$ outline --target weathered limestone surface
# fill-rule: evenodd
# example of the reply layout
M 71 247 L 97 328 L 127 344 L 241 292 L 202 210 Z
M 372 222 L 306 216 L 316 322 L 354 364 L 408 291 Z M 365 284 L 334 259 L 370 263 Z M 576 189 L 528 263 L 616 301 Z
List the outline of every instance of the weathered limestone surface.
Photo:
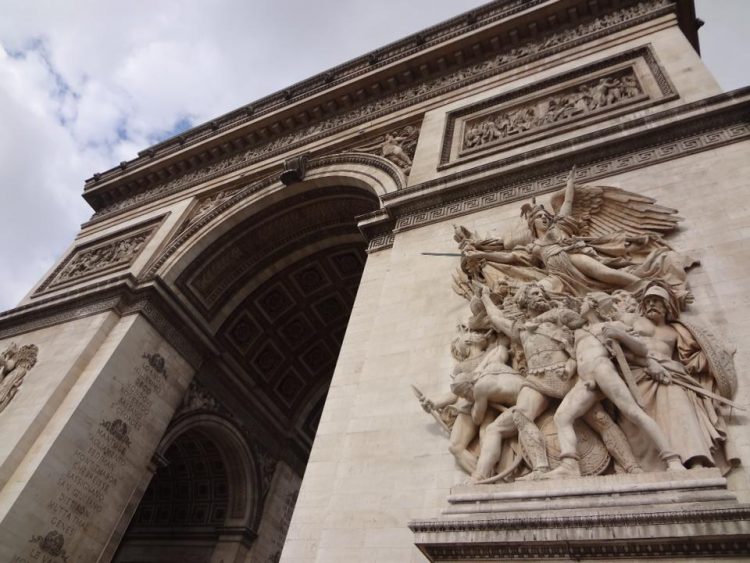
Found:
M 403 527 L 408 520 L 434 517 L 444 509 L 451 488 L 465 479 L 447 450 L 447 442 L 436 424 L 421 413 L 409 387 L 411 382 L 428 394 L 437 394 L 448 384 L 452 361 L 448 349 L 457 323 L 467 314 L 464 304 L 447 285 L 458 258 L 422 256 L 423 251 L 450 253 L 455 249 L 450 222 L 441 222 L 397 235 L 393 249 L 370 257 L 330 395 L 332 402 L 327 403 L 285 549 L 284 561 L 387 560 L 387 553 L 398 554 L 393 560 L 423 560 L 417 549 L 408 547 Z M 744 156 L 750 145 L 742 143 L 608 178 L 600 183 L 623 187 L 655 198 L 664 205 L 678 207 L 686 225 L 674 237 L 674 246 L 699 257 L 703 264 L 691 275 L 696 309 L 706 311 L 712 322 L 739 344 L 749 339 L 750 329 L 742 309 L 750 287 L 750 252 L 743 233 L 750 224 L 750 211 L 735 203 L 744 197 L 743 175 L 750 171 Z M 472 230 L 484 233 L 516 222 L 519 206 L 512 204 L 461 217 L 461 222 Z M 750 453 L 743 415 L 729 417 L 729 433 L 745 461 Z M 728 475 L 730 488 L 743 503 L 750 499 L 747 472 L 742 466 Z M 739 346 L 735 361 L 740 375 L 750 367 L 750 355 Z M 748 386 L 742 380 L 735 401 L 748 404 Z M 375 317 L 366 314 L 361 308 L 378 299 Z M 368 283 L 377 265 L 380 279 L 378 286 Z M 346 359 L 351 355 L 362 359 L 354 366 Z M 361 337 L 361 323 L 367 326 L 366 340 Z M 402 551 L 395 551 L 396 542 L 404 546 Z M 321 520 L 320 513 L 331 515 Z
M 102 550 L 150 459 L 158 440 L 190 380 L 192 369 L 143 319 L 130 315 L 115 324 L 77 375 L 72 386 L 38 438 L 10 477 L 2 492 L 1 557 L 8 561 L 32 561 L 43 557 L 71 553 L 79 560 L 94 560 Z M 54 352 L 54 339 L 40 339 L 43 354 L 47 343 Z
M 676 476 L 654 472 L 507 485 L 463 485 L 475 470 L 415 398 L 412 385 L 424 393 L 423 407 L 447 389 L 459 363 L 450 354 L 459 323 L 467 323 L 470 306 L 451 287 L 452 276 L 476 249 L 455 247 L 454 223 L 473 236 L 500 235 L 519 222 L 519 206 L 564 188 L 567 171 L 577 166 L 576 186 L 610 186 L 651 198 L 685 218 L 667 240 L 676 251 L 701 261 L 688 275 L 692 309 L 738 348 L 734 360 L 740 383 L 731 400 L 741 407 L 750 405 L 747 375 L 750 365 L 750 243 L 748 90 L 723 95 L 695 52 L 695 22 L 690 0 L 544 1 L 496 2 L 172 138 L 86 182 L 85 197 L 96 211 L 66 253 L 17 308 L 0 317 L 0 489 L 0 561 L 193 561 L 197 563 L 425 561 L 418 545 L 499 536 L 486 522 L 513 508 L 528 527 L 507 533 L 504 554 L 515 540 L 533 550 L 537 496 L 578 524 L 568 532 L 544 528 L 547 539 L 603 540 L 584 525 L 611 516 L 619 538 L 642 538 L 652 523 L 666 536 L 724 536 L 733 530 L 746 542 L 750 449 L 747 414 L 734 410 L 722 413 L 739 466 L 720 476 L 717 469 L 695 469 Z M 709 517 L 685 524 L 695 491 Z M 681 523 L 663 523 L 642 505 L 656 502 Z M 19 372 L 13 362 L 36 347 L 36 363 Z M 472 300 L 471 308 L 490 308 L 493 288 Z M 478 555 L 447 550 L 441 560 L 461 561 Z M 514 475 L 541 468 L 527 459 Z M 609 486 L 620 487 L 620 498 L 608 496 Z M 612 550 L 625 561 L 633 552 Z

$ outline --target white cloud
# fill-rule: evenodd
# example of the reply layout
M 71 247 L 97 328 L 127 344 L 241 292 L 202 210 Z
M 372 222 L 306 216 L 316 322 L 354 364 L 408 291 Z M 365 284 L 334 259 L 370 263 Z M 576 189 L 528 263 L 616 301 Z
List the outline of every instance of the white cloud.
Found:
M 5 275 L 0 276 L 0 310 L 14 306 L 62 253 L 91 212 L 80 197 L 84 179 L 131 157 L 173 130 L 180 123 L 198 124 L 312 75 L 483 3 L 479 0 L 413 0 L 409 2 L 352 0 L 322 0 L 312 3 L 271 0 L 170 0 L 129 2 L 69 0 L 0 0 L 0 213 L 0 238 Z M 710 5 L 699 3 L 699 15 L 711 24 Z

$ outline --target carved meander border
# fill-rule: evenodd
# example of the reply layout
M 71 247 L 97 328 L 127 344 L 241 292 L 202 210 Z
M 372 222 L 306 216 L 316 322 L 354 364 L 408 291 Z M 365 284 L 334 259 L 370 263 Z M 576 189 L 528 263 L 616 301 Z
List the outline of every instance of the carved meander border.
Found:
M 38 288 L 31 297 L 36 297 L 51 291 L 69 287 L 93 278 L 127 269 L 141 254 L 169 213 L 165 213 L 156 218 L 151 219 L 121 231 L 75 246 Z M 132 240 L 137 237 L 142 237 L 137 250 L 126 259 L 98 268 L 94 267 L 86 269 L 79 274 L 66 279 L 60 279 L 66 268 L 77 258 L 87 252 L 108 249 L 128 240 Z
M 465 195 L 451 199 L 448 193 L 441 193 L 439 204 L 423 207 L 424 203 L 405 204 L 398 210 L 390 209 L 395 221 L 393 232 L 397 233 L 485 209 L 498 206 L 534 195 L 549 192 L 564 186 L 569 169 L 574 160 L 577 167 L 577 181 L 589 182 L 615 174 L 643 167 L 750 138 L 750 103 L 746 102 L 725 112 L 677 122 L 659 129 L 649 130 L 631 139 L 615 139 L 576 155 L 569 154 L 499 177 L 463 185 L 455 189 Z M 496 161 L 455 175 L 449 179 L 459 181 L 464 177 L 493 169 L 501 169 L 520 160 L 525 160 L 562 148 L 567 148 L 571 143 L 564 143 L 564 147 L 550 146 L 518 156 Z M 710 99 L 664 112 L 670 115 L 710 105 Z M 613 133 L 603 130 L 578 139 L 579 144 Z M 435 180 L 404 190 L 418 192 L 439 184 Z M 715 97 L 720 100 L 741 96 L 740 91 Z M 648 123 L 650 119 L 643 119 L 641 125 Z M 446 184 L 448 179 L 443 178 L 441 184 Z M 749 87 L 743 92 L 750 93 Z
M 540 140 L 542 136 L 558 135 L 567 131 L 611 119 L 626 112 L 634 112 L 676 99 L 679 95 L 649 44 L 619 54 L 514 90 L 495 96 L 447 114 L 438 170 L 442 170 L 505 150 Z M 463 138 L 463 126 L 472 120 L 523 104 L 538 103 L 594 79 L 603 78 L 630 68 L 637 78 L 642 90 L 642 95 L 564 121 L 534 128 L 527 132 L 471 149 L 465 149 L 460 146 L 456 147 L 456 129 L 460 130 L 459 138 Z M 640 61 L 644 62 L 650 76 L 639 76 Z M 560 86 L 565 86 L 548 92 L 541 96 L 532 96 L 536 92 Z M 652 79 L 659 92 L 657 96 L 646 82 Z

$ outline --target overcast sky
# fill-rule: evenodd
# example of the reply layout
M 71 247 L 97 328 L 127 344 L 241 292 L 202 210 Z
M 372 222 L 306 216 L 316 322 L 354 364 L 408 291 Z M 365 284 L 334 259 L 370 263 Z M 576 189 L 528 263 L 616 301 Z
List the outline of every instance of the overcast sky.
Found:
M 162 0 L 156 1 L 73 0 L 0 0 L 0 233 L 3 273 L 0 277 L 0 311 L 14 306 L 65 250 L 91 211 L 80 196 L 85 178 L 135 156 L 137 152 L 189 126 L 196 125 L 312 75 L 484 3 L 472 0 L 315 0 Z M 701 31 L 702 56 L 726 91 L 750 84 L 750 43 L 746 27 L 750 19 L 750 0 L 696 0 L 698 16 L 707 22 Z

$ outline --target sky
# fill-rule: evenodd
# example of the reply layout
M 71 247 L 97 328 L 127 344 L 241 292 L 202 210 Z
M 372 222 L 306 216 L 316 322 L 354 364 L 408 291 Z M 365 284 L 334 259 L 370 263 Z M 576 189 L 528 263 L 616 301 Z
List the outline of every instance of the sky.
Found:
M 65 251 L 92 211 L 80 196 L 85 179 L 132 157 L 150 145 L 353 58 L 485 3 L 477 0 L 346 0 L 163 0 L 155 1 L 73 0 L 0 0 L 0 251 L 4 272 L 0 277 L 0 312 L 14 307 Z M 744 28 L 750 19 L 750 0 L 696 0 L 697 15 L 707 23 L 700 31 L 703 59 L 726 91 L 750 84 L 750 40 Z

